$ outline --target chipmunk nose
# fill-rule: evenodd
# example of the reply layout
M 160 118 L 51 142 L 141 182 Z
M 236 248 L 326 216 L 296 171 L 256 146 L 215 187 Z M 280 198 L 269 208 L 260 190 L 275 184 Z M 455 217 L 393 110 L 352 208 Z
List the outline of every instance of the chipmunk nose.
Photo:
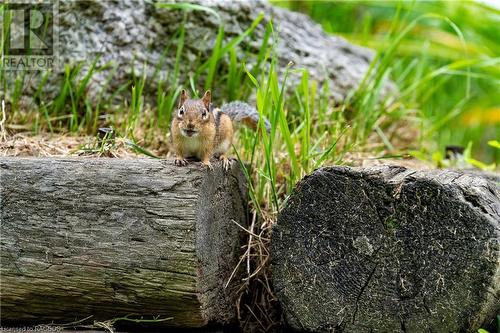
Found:
M 188 123 L 187 128 L 189 130 L 194 130 L 194 124 L 192 123 Z

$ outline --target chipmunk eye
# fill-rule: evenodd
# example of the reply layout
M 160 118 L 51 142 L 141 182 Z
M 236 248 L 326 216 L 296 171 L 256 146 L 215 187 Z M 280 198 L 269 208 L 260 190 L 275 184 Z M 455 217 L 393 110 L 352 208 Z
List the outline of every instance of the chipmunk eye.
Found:
M 205 111 L 202 112 L 202 117 L 205 118 L 207 117 L 207 112 Z
M 178 114 L 180 118 L 181 117 L 184 115 L 184 106 L 182 106 L 179 110 Z

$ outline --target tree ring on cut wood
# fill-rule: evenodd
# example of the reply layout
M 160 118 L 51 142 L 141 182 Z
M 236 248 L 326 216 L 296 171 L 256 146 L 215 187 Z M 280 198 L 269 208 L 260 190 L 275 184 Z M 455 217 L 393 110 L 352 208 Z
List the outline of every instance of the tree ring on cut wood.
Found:
M 273 228 L 272 247 L 272 261 L 273 283 L 289 324 L 296 329 L 317 332 L 366 332 L 370 331 L 393 332 L 438 332 L 473 331 L 493 321 L 500 308 L 500 208 L 498 187 L 480 177 L 449 171 L 413 171 L 398 167 L 354 168 L 335 167 L 319 169 L 299 182 L 279 216 L 277 225 Z

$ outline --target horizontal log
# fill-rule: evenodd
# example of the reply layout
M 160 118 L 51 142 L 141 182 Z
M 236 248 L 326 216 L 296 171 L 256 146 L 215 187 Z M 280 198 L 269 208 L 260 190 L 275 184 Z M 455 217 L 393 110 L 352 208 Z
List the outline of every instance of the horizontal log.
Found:
M 336 167 L 319 169 L 299 182 L 281 213 L 273 230 L 271 250 L 273 284 L 285 313 L 286 321 L 295 329 L 316 332 L 475 332 L 479 327 L 492 324 L 500 310 L 500 192 L 498 186 L 480 177 L 449 171 L 413 171 L 399 167 L 353 168 Z
M 227 173 L 217 164 L 212 172 L 194 162 L 186 167 L 176 167 L 171 160 L 138 159 L 134 160 L 74 158 L 43 159 L 39 158 L 0 158 L 1 274 L 1 325 L 53 322 L 58 323 L 69 322 L 91 316 L 93 320 L 107 320 L 128 315 L 135 317 L 168 319 L 161 324 L 182 327 L 200 327 L 210 323 L 226 324 L 235 321 L 235 284 L 224 287 L 238 261 L 241 233 L 233 221 L 244 225 L 246 221 L 246 193 L 244 177 L 236 162 Z

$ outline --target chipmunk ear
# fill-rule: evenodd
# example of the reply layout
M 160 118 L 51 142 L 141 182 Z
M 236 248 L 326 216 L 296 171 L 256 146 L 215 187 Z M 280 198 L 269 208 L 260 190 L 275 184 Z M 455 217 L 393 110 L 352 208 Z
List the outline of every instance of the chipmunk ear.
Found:
M 210 90 L 207 90 L 204 95 L 202 99 L 203 102 L 205 106 L 209 111 L 210 108 L 211 98 L 211 94 Z
M 179 102 L 179 109 L 182 106 L 189 97 L 189 96 L 186 90 L 182 88 L 180 97 Z

